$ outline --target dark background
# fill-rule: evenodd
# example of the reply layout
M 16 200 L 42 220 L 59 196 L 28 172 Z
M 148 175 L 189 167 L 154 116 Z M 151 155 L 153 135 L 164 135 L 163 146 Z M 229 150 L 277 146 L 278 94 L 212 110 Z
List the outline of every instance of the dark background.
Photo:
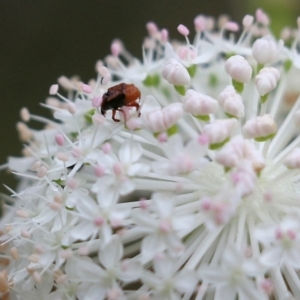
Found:
M 270 14 L 277 17 L 279 21 L 274 26 L 283 21 L 296 25 L 295 18 L 300 14 L 298 0 L 266 0 L 257 2 L 253 0 L 192 0 L 0 0 L 0 146 L 0 164 L 4 163 L 9 155 L 17 156 L 21 155 L 22 145 L 19 141 L 15 126 L 19 118 L 19 109 L 25 106 L 33 113 L 49 116 L 49 112 L 38 105 L 48 96 L 49 87 L 61 75 L 71 76 L 79 74 L 84 82 L 95 76 L 94 66 L 96 61 L 109 53 L 111 41 L 115 38 L 121 38 L 129 51 L 137 57 L 141 57 L 141 44 L 146 33 L 145 24 L 149 21 L 154 21 L 162 28 L 168 28 L 171 38 L 181 38 L 175 28 L 181 23 L 189 27 L 193 35 L 193 18 L 200 13 L 215 16 L 226 13 L 240 23 L 245 13 L 254 14 L 257 5 L 262 6 Z M 3 170 L 0 174 L 0 191 L 5 191 L 2 182 L 14 187 L 13 177 Z M 32 127 L 38 125 L 31 123 Z

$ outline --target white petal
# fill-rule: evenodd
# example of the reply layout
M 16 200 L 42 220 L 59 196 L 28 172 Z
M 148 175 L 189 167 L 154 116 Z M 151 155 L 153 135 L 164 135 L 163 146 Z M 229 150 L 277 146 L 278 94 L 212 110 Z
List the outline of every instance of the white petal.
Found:
M 138 209 L 134 209 L 131 211 L 131 215 L 134 222 L 135 223 L 139 226 L 140 226 L 148 230 L 149 232 L 152 231 L 158 227 L 158 225 L 157 220 L 156 220 L 151 216 L 149 212 L 144 210 Z
M 261 263 L 267 266 L 267 267 L 274 266 L 280 264 L 283 256 L 283 250 L 280 246 L 278 247 L 272 246 L 274 247 L 268 248 L 266 248 L 263 252 L 260 258 Z
M 142 274 L 141 278 L 144 283 L 148 286 L 154 288 L 158 286 L 161 282 L 159 278 L 155 276 L 156 275 L 148 271 L 144 271 Z
M 74 227 L 71 231 L 71 235 L 73 238 L 81 240 L 85 240 L 91 236 L 95 230 L 97 230 L 93 223 L 89 221 L 81 221 L 79 224 Z
M 118 238 L 114 238 L 101 250 L 99 252 L 99 259 L 102 265 L 107 269 L 111 268 L 117 265 L 120 259 L 122 258 L 123 254 L 123 247 L 121 242 Z
M 86 297 L 83 299 L 88 300 L 100 300 L 104 299 L 106 294 L 106 290 L 103 286 L 99 285 L 94 285 L 86 291 Z
M 111 226 L 106 223 L 105 224 L 104 223 L 100 229 L 100 237 L 103 244 L 103 246 L 104 246 L 110 242 L 112 237 L 112 231 Z
M 40 283 L 38 282 L 35 283 L 37 289 L 40 293 L 40 294 L 44 296 L 49 294 L 53 287 L 53 280 L 54 282 L 53 274 L 49 272 L 45 272 L 42 277 L 43 279 Z
M 176 274 L 174 278 L 175 284 L 176 289 L 182 293 L 192 293 L 194 290 L 197 284 L 198 280 L 197 274 L 193 271 L 189 270 L 183 270 Z
M 262 224 L 255 229 L 255 235 L 258 240 L 265 245 L 270 243 L 274 241 L 276 237 L 275 236 L 275 227 L 274 225 Z
M 138 161 L 142 154 L 142 148 L 140 144 L 134 141 L 127 141 L 123 143 L 119 151 L 119 153 L 118 155 L 121 162 L 121 163 L 130 164 L 135 162 Z
M 99 209 L 98 205 L 96 203 L 91 197 L 86 196 L 82 198 L 81 197 L 80 201 L 77 201 L 76 207 L 82 216 L 90 219 Z
M 121 268 L 119 269 L 118 276 L 119 279 L 125 282 L 129 282 L 134 281 L 140 278 L 142 272 L 142 268 L 141 263 L 133 259 L 128 259 L 122 262 L 121 263 Z M 125 264 L 126 267 L 124 267 Z
M 221 285 L 216 289 L 215 298 L 213 299 L 218 300 L 226 300 L 224 299 L 232 300 L 236 299 L 236 291 L 234 287 L 229 285 Z
M 172 277 L 174 273 L 175 261 L 169 257 L 168 256 L 158 255 L 158 257 L 155 257 L 153 261 L 153 266 L 155 271 L 158 275 L 164 279 L 167 279 L 172 278 Z
M 226 282 L 227 277 L 227 273 L 223 271 L 223 270 L 216 266 L 204 265 L 199 269 L 198 273 L 201 279 L 202 277 L 203 281 L 210 283 L 219 284 Z
M 158 215 L 162 218 L 170 217 L 173 209 L 174 204 L 173 199 L 173 194 L 169 193 L 156 193 L 152 195 L 152 197 L 154 208 Z
M 146 164 L 142 163 L 135 163 L 131 165 L 130 165 L 128 169 L 127 170 L 127 175 L 131 177 L 138 175 L 141 175 L 149 172 L 150 170 L 150 166 Z
M 154 257 L 156 253 L 159 253 L 163 251 L 166 247 L 160 235 L 152 234 L 143 239 L 141 247 L 142 260 L 143 262 L 147 262 L 148 261 Z
M 128 179 L 121 183 L 119 187 L 119 191 L 120 195 L 126 195 L 134 191 L 135 187 L 135 183 L 131 180 L 128 177 Z

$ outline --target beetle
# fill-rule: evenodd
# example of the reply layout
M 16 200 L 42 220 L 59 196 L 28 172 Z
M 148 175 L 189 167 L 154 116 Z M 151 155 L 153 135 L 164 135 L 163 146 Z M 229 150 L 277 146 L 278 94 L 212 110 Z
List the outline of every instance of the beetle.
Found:
M 121 121 L 115 118 L 116 111 L 120 111 L 123 112 L 120 107 L 127 106 L 132 107 L 136 107 L 136 110 L 139 112 L 138 117 L 141 115 L 139 111 L 140 107 L 139 103 L 136 101 L 141 98 L 141 94 L 139 89 L 133 84 L 120 83 L 120 84 L 110 87 L 107 92 L 103 94 L 102 99 L 101 109 L 101 113 L 104 117 L 107 110 L 112 110 L 112 119 L 116 122 Z

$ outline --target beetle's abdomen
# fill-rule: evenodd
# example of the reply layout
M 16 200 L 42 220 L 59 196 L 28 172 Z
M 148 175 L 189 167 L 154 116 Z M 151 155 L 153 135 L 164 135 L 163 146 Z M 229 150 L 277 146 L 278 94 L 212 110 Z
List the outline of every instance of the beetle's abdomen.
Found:
M 123 106 L 124 106 L 124 102 L 125 96 L 124 94 L 110 95 L 106 96 L 108 95 L 104 94 L 103 99 L 102 106 L 101 106 L 103 110 L 117 109 Z

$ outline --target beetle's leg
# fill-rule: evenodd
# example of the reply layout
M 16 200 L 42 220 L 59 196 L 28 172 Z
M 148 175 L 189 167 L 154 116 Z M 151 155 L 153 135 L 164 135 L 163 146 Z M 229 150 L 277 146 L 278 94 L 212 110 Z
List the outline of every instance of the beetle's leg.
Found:
M 101 107 L 101 113 L 104 117 L 105 116 L 105 112 Z
M 136 111 L 138 112 L 138 117 L 142 116 L 141 115 L 140 110 L 139 112 L 140 107 L 139 103 L 133 102 L 135 103 L 126 104 L 126 106 L 132 107 L 136 107 Z
M 120 120 L 115 118 L 115 115 L 117 110 L 112 110 L 112 119 L 116 122 L 120 122 Z

